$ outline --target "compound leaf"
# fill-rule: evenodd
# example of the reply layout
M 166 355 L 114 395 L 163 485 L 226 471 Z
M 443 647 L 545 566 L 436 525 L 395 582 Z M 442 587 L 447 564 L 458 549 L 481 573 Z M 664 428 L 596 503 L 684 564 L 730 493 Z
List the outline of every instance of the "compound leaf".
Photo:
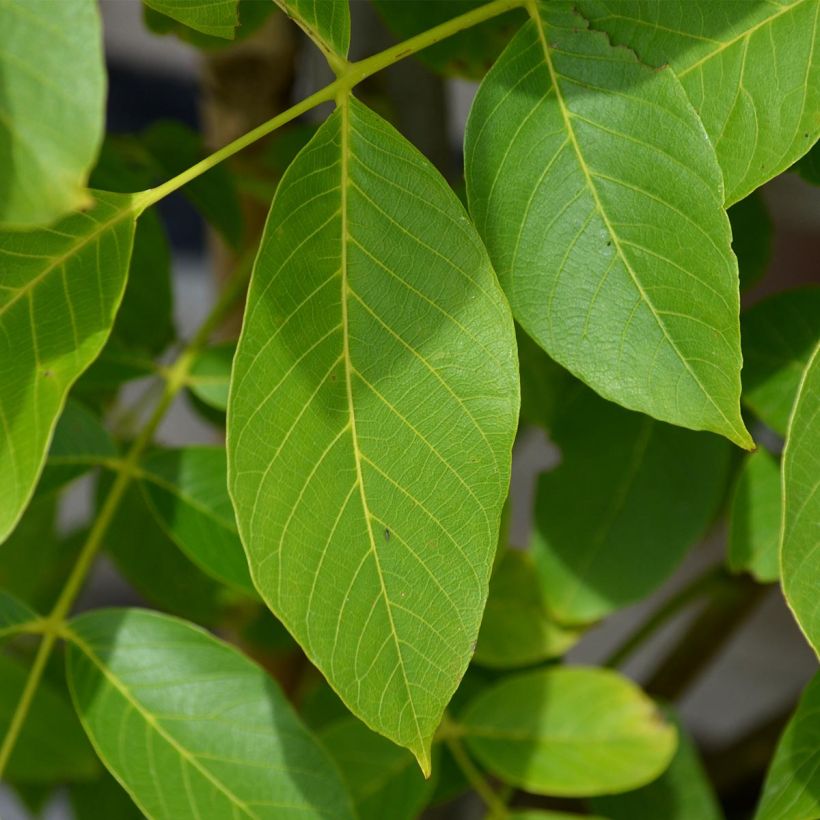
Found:
M 581 0 L 580 9 L 593 27 L 607 32 L 615 43 L 633 48 L 641 60 L 657 68 L 669 64 L 678 76 L 715 147 L 724 178 L 726 205 L 736 202 L 769 179 L 788 168 L 814 145 L 820 132 L 820 51 L 817 47 L 819 6 L 816 0 L 781 0 L 722 3 L 709 0 L 665 0 L 659 3 L 642 0 Z
M 818 597 L 817 580 L 820 575 L 820 466 L 820 345 L 819 343 L 806 367 L 795 401 L 782 460 L 783 515 L 780 548 L 782 586 L 787 601 L 810 644 L 820 655 L 820 601 Z
M 29 2 L 25 0 L 0 0 L 0 168 L 0 228 L 33 226 L 47 224 L 89 201 L 85 186 L 102 139 L 104 122 L 105 75 L 99 14 L 95 0 L 61 0 L 55 3 Z
M 482 83 L 470 114 L 465 141 L 465 169 L 470 210 L 484 238 L 515 316 L 527 332 L 556 360 L 608 399 L 681 426 L 718 432 L 748 450 L 753 444 L 740 416 L 740 357 L 738 275 L 722 196 L 720 170 L 702 126 L 672 71 L 643 67 L 630 52 L 610 46 L 604 34 L 589 31 L 569 3 L 533 3 L 534 18 L 524 26 Z
M 652 781 L 666 769 L 676 749 L 676 730 L 665 722 L 652 701 L 635 685 L 612 670 L 577 667 L 553 667 L 508 678 L 478 695 L 458 717 L 468 748 L 487 769 L 504 781 L 538 794 L 561 796 L 591 796 L 630 790 Z
M 0 499 L 0 543 L 7 537 L 28 502 L 42 468 L 49 442 L 71 386 L 99 353 L 109 335 L 126 281 L 135 223 L 131 196 L 95 192 L 96 204 L 89 212 L 72 214 L 53 227 L 27 232 L 7 232 L 0 234 L 0 263 L 4 275 L 0 294 Z
M 231 647 L 191 624 L 150 611 L 134 610 L 98 610 L 72 620 L 66 668 L 72 698 L 83 725 L 102 760 L 147 816 L 171 820 L 206 817 L 269 818 L 353 818 L 350 804 L 339 775 L 327 754 L 302 724 L 274 681 L 261 669 Z
M 228 417 L 229 485 L 256 587 L 354 713 L 371 728 L 410 748 L 428 771 L 431 737 L 468 663 L 479 628 L 509 476 L 511 447 L 517 422 L 518 386 L 513 323 L 485 251 L 455 196 L 431 165 L 386 123 L 353 99 L 330 116 L 284 176 L 275 198 L 253 276 L 243 330 L 235 361 Z

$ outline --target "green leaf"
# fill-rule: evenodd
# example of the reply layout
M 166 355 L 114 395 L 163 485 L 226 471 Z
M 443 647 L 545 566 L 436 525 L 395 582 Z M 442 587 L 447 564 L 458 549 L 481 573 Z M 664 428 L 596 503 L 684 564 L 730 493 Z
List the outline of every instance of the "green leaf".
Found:
M 235 43 L 246 39 L 258 31 L 276 7 L 268 0 L 239 0 L 236 9 L 238 16 L 238 24 L 234 33 L 233 42 L 222 37 L 204 34 L 147 6 L 143 8 L 143 19 L 146 26 L 153 33 L 163 35 L 173 33 L 182 40 L 202 50 L 211 51 L 229 48 Z
M 313 817 L 353 818 L 341 779 L 326 752 L 305 729 L 275 683 L 266 673 L 233 648 L 189 623 L 143 610 L 99 610 L 72 620 L 67 660 L 69 687 L 81 721 L 103 762 L 148 817 L 167 818 L 233 817 L 264 818 Z
M 561 398 L 574 380 L 567 372 L 553 361 L 520 327 L 516 326 L 521 388 L 521 408 L 520 415 L 521 423 L 535 425 L 545 430 L 550 430 L 559 407 Z
M 56 426 L 45 467 L 37 487 L 37 493 L 48 493 L 60 488 L 105 460 L 118 458 L 118 451 L 111 437 L 98 418 L 82 404 L 69 398 Z
M 534 564 L 529 553 L 507 549 L 496 567 L 490 583 L 490 590 L 473 661 L 489 667 L 505 668 L 525 666 L 564 654 L 580 637 L 580 632 L 563 628 L 550 619 L 545 608 Z
M 625 406 L 685 427 L 714 431 L 748 449 L 754 446 L 739 414 L 740 358 L 738 279 L 720 187 L 720 171 L 700 123 L 671 70 L 654 71 L 638 63 L 629 51 L 610 47 L 604 34 L 588 31 L 567 2 L 537 4 L 538 17 L 524 26 L 482 83 L 471 110 L 465 141 L 465 169 L 470 210 L 485 240 L 517 321 L 552 357 L 604 396 Z
M 348 0 L 288 0 L 275 0 L 278 6 L 301 27 L 326 55 L 345 58 L 348 52 L 350 39 L 350 14 Z
M 637 0 L 580 0 L 579 9 L 595 28 L 608 32 L 615 44 L 633 47 L 641 60 L 657 68 L 669 64 L 677 74 L 716 149 L 725 182 L 726 204 L 734 203 L 787 168 L 812 147 L 820 131 L 820 63 L 817 59 L 818 7 L 816 0 L 783 0 L 724 3 L 707 0 L 665 0 L 656 4 Z
M 474 79 L 481 79 L 507 44 L 522 20 L 522 11 L 514 10 L 451 36 L 419 53 L 419 58 L 436 71 L 448 75 L 462 76 Z M 374 4 L 388 25 L 404 40 L 485 4 L 485 0 L 401 0 L 374 0 Z
M 45 679 L 39 685 L 4 775 L 10 782 L 33 783 L 80 780 L 94 777 L 98 767 L 96 759 L 66 698 Z M 0 655 L 0 737 L 5 737 L 28 675 L 28 668 L 4 655 Z
M 33 3 L 26 0 L 1 0 L 0 94 L 0 228 L 31 227 L 48 223 L 89 202 L 85 183 L 102 139 L 104 120 L 105 75 L 100 21 L 96 0 L 62 0 L 57 3 Z
M 736 485 L 731 507 L 728 543 L 728 567 L 735 572 L 749 571 L 759 582 L 773 582 L 779 579 L 779 545 L 782 504 L 780 470 L 777 461 L 766 451 L 761 449 L 746 458 Z
M 535 809 L 524 809 L 526 810 L 512 811 L 507 815 L 514 820 L 581 820 L 582 817 L 585 820 L 606 820 L 597 816 L 587 815 L 580 815 L 576 813 L 571 813 L 539 810 Z
M 143 0 L 145 5 L 204 34 L 226 39 L 233 39 L 235 30 L 239 22 L 237 10 L 238 0 Z
M 39 620 L 39 616 L 25 604 L 4 590 L 0 589 L 0 640 L 23 631 Z
M 771 243 L 773 226 L 765 205 L 764 199 L 760 193 L 753 193 L 731 207 L 728 212 L 733 235 L 732 246 L 737 257 L 741 292 L 756 285 L 766 272 L 771 258 Z
M 127 492 L 119 507 L 105 538 L 105 545 L 120 572 L 147 601 L 160 608 L 207 625 L 218 623 L 225 596 L 225 589 L 191 562 L 168 536 L 149 509 L 145 498 L 139 487 L 134 485 Z M 106 475 L 101 482 L 101 489 L 104 493 L 110 486 L 111 478 Z
M 0 543 L 9 535 L 29 500 L 41 470 L 52 434 L 71 386 L 99 353 L 109 335 L 125 285 L 135 222 L 131 197 L 98 192 L 96 205 L 91 211 L 70 215 L 52 229 L 0 234 L 0 265 L 3 271 L 3 285 L 0 294 L 0 493 Z
M 820 675 L 816 675 L 804 690 L 797 708 L 780 739 L 767 775 L 759 807 L 755 815 L 755 820 L 808 820 L 820 816 L 820 781 L 817 774 L 820 769 Z
M 653 702 L 628 680 L 609 670 L 579 667 L 555 667 L 508 678 L 478 696 L 458 718 L 469 749 L 487 769 L 502 780 L 537 794 L 584 797 L 630 790 L 652 781 L 666 769 L 676 749 L 676 730 L 663 720 Z
M 755 305 L 743 314 L 741 323 L 744 362 L 743 375 L 743 401 L 761 421 L 781 435 L 785 434 L 800 379 L 812 351 L 820 336 L 820 287 L 805 287 L 779 293 Z
M 428 801 L 434 787 L 434 781 L 423 777 L 411 753 L 370 730 L 355 718 L 349 717 L 335 723 L 320 734 L 320 738 L 338 766 L 349 789 L 357 815 L 362 820 L 413 820 L 417 818 Z
M 431 737 L 468 663 L 479 629 L 509 476 L 511 447 L 517 422 L 518 392 L 513 324 L 485 252 L 456 197 L 430 164 L 387 124 L 355 100 L 343 102 L 290 167 L 277 190 L 253 276 L 243 330 L 235 362 L 228 418 L 229 486 L 256 587 L 354 713 L 373 729 L 413 751 L 428 772 Z
M 553 423 L 551 438 L 562 449 L 560 466 L 540 477 L 537 488 L 533 548 L 548 611 L 561 623 L 580 624 L 592 622 L 623 606 L 644 597 L 668 577 L 709 525 L 724 495 L 731 453 L 730 445 L 714 435 L 683 430 L 606 402 L 579 384 L 567 397 Z
M 155 451 L 142 461 L 140 475 L 150 508 L 167 533 L 185 554 L 205 572 L 218 580 L 234 586 L 255 596 L 255 591 L 249 575 L 247 561 L 238 534 L 233 510 L 227 488 L 227 467 L 225 449 L 220 447 L 188 447 L 184 449 Z
M 197 356 L 190 369 L 187 383 L 190 390 L 195 396 L 212 408 L 223 411 L 227 410 L 228 402 L 228 395 L 232 364 L 236 348 L 236 343 L 231 341 L 206 348 Z
M 591 807 L 609 820 L 636 820 L 640 818 L 662 818 L 666 820 L 722 820 L 723 813 L 693 741 L 683 729 L 680 722 L 670 708 L 666 713 L 678 729 L 678 747 L 670 765 L 660 777 L 638 790 L 622 794 L 599 797 L 591 801 Z
M 786 599 L 806 637 L 815 650 L 820 656 L 820 612 L 817 583 L 820 572 L 820 435 L 820 344 L 818 344 L 805 370 L 795 401 L 782 460 L 783 515 L 780 548 L 782 584 Z

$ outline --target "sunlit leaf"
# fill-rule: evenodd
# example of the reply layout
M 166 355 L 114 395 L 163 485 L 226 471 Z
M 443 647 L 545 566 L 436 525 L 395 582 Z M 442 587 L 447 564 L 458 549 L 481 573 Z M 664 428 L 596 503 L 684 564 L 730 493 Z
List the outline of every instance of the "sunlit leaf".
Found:
M 616 45 L 626 45 L 635 50 L 641 60 L 657 68 L 669 64 L 677 74 L 716 149 L 724 177 L 727 204 L 732 204 L 782 171 L 811 148 L 820 133 L 820 61 L 817 57 L 818 4 L 815 0 L 751 0 L 727 3 L 710 0 L 666 0 L 657 3 L 644 0 L 580 0 L 579 9 L 595 28 L 608 32 Z
M 45 458 L 48 445 L 70 387 L 101 350 L 109 334 L 125 286 L 135 221 L 130 197 L 106 193 L 95 193 L 96 203 L 91 211 L 70 215 L 51 229 L 0 233 L 0 266 L 3 272 L 0 293 L 0 499 L 0 543 L 8 536 L 31 496 Z
M 820 575 L 820 425 L 820 346 L 819 343 L 806 367 L 795 401 L 782 460 L 783 517 L 780 550 L 782 585 L 787 601 L 810 644 L 820 655 L 820 597 L 818 593 L 818 579 Z
M 25 0 L 0 0 L 0 183 L 0 227 L 43 225 L 91 201 L 84 187 L 103 136 L 105 76 L 99 15 L 96 0 L 62 0 L 50 3 Z
M 232 39 L 228 40 L 223 36 L 205 34 L 155 10 L 146 5 L 143 9 L 143 19 L 147 28 L 155 34 L 174 34 L 184 41 L 200 49 L 211 51 L 229 48 L 235 43 L 246 39 L 258 31 L 276 7 L 268 0 L 238 0 L 236 7 L 238 22 Z
M 818 775 L 820 768 L 820 675 L 815 675 L 804 691 L 797 708 L 780 739 L 767 775 L 759 807 L 754 820 L 806 820 L 820 816 L 820 793 Z
M 589 796 L 631 790 L 654 780 L 668 765 L 676 749 L 676 729 L 665 722 L 654 704 L 632 682 L 609 670 L 579 667 L 555 667 L 507 678 L 478 696 L 458 718 L 469 749 L 487 769 L 504 781 L 538 794 L 562 796 Z
M 341 779 L 326 752 L 303 726 L 273 679 L 233 648 L 188 623 L 143 610 L 98 610 L 71 621 L 72 638 L 67 655 L 68 682 L 77 712 L 100 757 L 146 815 L 171 820 L 215 818 L 353 818 Z
M 238 23 L 237 6 L 239 0 L 143 0 L 145 5 L 191 28 L 208 35 L 228 39 L 233 39 L 235 29 Z
M 731 455 L 729 443 L 711 434 L 688 431 L 621 408 L 603 400 L 579 384 L 573 393 L 564 392 L 563 403 L 553 423 L 551 437 L 561 450 L 560 466 L 539 477 L 536 500 L 533 548 L 548 611 L 562 623 L 588 623 L 648 594 L 667 578 L 706 529 L 723 498 Z
M 326 54 L 346 57 L 349 48 L 350 36 L 350 13 L 348 0 L 286 0 L 275 0 L 278 6 L 302 28 Z
M 760 582 L 773 582 L 779 579 L 779 546 L 782 502 L 779 463 L 765 450 L 761 449 L 746 458 L 735 488 L 730 514 L 728 565 L 734 571 L 748 571 Z
M 805 287 L 779 293 L 755 305 L 743 314 L 741 323 L 744 361 L 743 374 L 743 401 L 764 423 L 780 434 L 785 435 L 789 417 L 802 373 L 815 345 L 820 338 L 820 287 Z
M 682 426 L 716 432 L 748 449 L 753 445 L 739 414 L 740 358 L 738 281 L 727 216 L 723 210 L 720 171 L 703 128 L 672 71 L 644 67 L 626 50 L 611 47 L 605 35 L 589 31 L 570 3 L 539 3 L 537 17 L 525 25 L 484 80 L 471 110 L 465 142 L 465 169 L 470 209 L 485 240 L 517 321 L 553 358 L 610 400 Z
M 236 342 L 228 342 L 205 348 L 197 357 L 190 368 L 187 384 L 192 393 L 207 405 L 217 410 L 226 411 L 228 403 L 228 395 L 232 363 L 236 347 Z
M 410 748 L 428 770 L 430 740 L 470 658 L 477 636 L 497 539 L 500 511 L 508 489 L 510 452 L 517 421 L 518 393 L 514 332 L 509 312 L 484 250 L 457 199 L 431 165 L 382 120 L 353 99 L 336 110 L 294 162 L 279 186 L 256 265 L 234 369 L 228 420 L 229 485 L 256 587 L 352 710 L 373 729 Z

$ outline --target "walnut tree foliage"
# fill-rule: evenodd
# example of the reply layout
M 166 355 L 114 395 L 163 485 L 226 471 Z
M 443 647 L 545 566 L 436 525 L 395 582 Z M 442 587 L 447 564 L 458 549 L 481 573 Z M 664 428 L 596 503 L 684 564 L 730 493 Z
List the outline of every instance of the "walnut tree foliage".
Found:
M 334 80 L 212 154 L 201 135 L 176 122 L 157 123 L 140 134 L 104 134 L 106 78 L 96 0 L 0 0 L 0 775 L 34 807 L 63 785 L 76 818 L 411 818 L 472 788 L 491 817 L 719 818 L 732 802 L 662 692 L 617 670 L 646 637 L 684 607 L 744 607 L 764 584 L 778 584 L 809 646 L 820 653 L 820 293 L 816 285 L 773 294 L 741 311 L 741 294 L 766 271 L 772 226 L 757 188 L 790 168 L 815 185 L 820 128 L 820 0 L 372 0 L 397 43 L 379 52 L 357 41 L 347 0 L 144 0 L 145 23 L 214 54 L 255 32 L 273 14 L 327 61 Z M 478 81 L 463 143 L 463 177 L 447 179 L 399 130 L 393 101 L 367 79 L 412 56 L 421 70 Z M 169 246 L 155 206 L 178 189 L 210 224 L 232 268 L 210 313 L 192 338 L 180 339 L 174 329 Z M 751 776 L 762 785 L 757 820 L 820 818 L 820 712 L 816 677 Z M 601 667 L 563 661 L 591 626 L 657 590 L 707 531 L 725 532 L 726 559 L 667 602 Z M 528 547 L 509 542 L 511 460 L 520 430 L 541 427 L 560 451 L 560 464 L 538 477 Z M 78 596 L 101 556 L 111 561 L 145 606 L 77 611 Z M 169 407 L 183 395 L 225 446 L 163 446 L 155 435 Z M 63 491 L 84 475 L 94 484 L 94 513 L 78 531 L 66 531 L 59 514 Z M 706 630 L 685 635 L 689 657 L 708 656 L 722 638 Z M 263 229 L 244 219 L 248 199 L 270 208 Z M 122 387 L 140 379 L 147 392 L 129 408 Z M 225 321 L 242 307 L 241 332 Z M 321 121 L 300 119 L 325 102 Z

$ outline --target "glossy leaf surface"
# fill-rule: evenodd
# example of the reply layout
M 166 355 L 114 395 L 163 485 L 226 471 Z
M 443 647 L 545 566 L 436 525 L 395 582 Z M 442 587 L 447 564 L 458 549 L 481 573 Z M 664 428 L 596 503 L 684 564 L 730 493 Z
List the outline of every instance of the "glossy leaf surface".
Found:
M 0 163 L 0 227 L 31 227 L 48 223 L 91 201 L 84 188 L 103 135 L 105 78 L 99 15 L 95 0 L 61 0 L 55 3 L 2 0 L 0 7 Z
M 348 787 L 359 820 L 415 820 L 426 805 L 435 781 L 423 777 L 412 754 L 370 730 L 355 718 L 348 717 L 331 725 L 321 733 L 320 739 L 336 762 Z
M 384 121 L 352 99 L 327 120 L 284 176 L 274 201 L 253 276 L 244 326 L 235 362 L 228 419 L 229 485 L 256 587 L 355 714 L 375 730 L 410 748 L 428 770 L 430 740 L 472 654 L 487 593 L 502 503 L 508 488 L 511 446 L 517 422 L 518 388 L 513 324 L 486 254 L 457 199 L 432 166 Z
M 126 280 L 135 224 L 130 197 L 97 192 L 94 209 L 67 217 L 51 229 L 0 233 L 0 264 L 4 273 L 0 295 L 0 461 L 0 542 L 7 537 L 30 497 L 41 470 L 49 442 L 71 386 L 100 352 L 111 330 Z
M 536 18 L 526 24 L 486 77 L 473 104 L 465 138 L 465 169 L 470 210 L 487 245 L 517 321 L 552 357 L 604 396 L 625 406 L 682 426 L 716 432 L 749 449 L 753 443 L 739 415 L 740 357 L 738 282 L 728 220 L 723 209 L 720 171 L 703 128 L 671 70 L 654 71 L 638 63 L 632 53 L 609 45 L 606 35 L 588 30 L 569 2 L 538 3 Z
M 524 666 L 562 655 L 580 638 L 580 632 L 562 627 L 550 618 L 543 602 L 541 588 L 534 563 L 529 553 L 508 548 L 496 566 L 490 584 L 490 590 L 473 661 L 481 665 L 499 668 L 508 668 Z
M 72 637 L 67 656 L 69 686 L 80 718 L 100 757 L 147 816 L 171 820 L 237 817 L 261 819 L 299 817 L 353 818 L 341 779 L 327 754 L 303 726 L 277 686 L 265 672 L 229 646 L 186 622 L 142 610 L 99 610 L 72 620 Z
M 238 0 L 143 0 L 145 5 L 204 34 L 232 40 L 238 21 L 237 8 Z
M 777 462 L 767 451 L 760 449 L 745 460 L 734 491 L 730 514 L 728 565 L 734 571 L 748 571 L 760 582 L 773 582 L 779 579 L 779 548 L 782 500 L 780 470 Z
M 813 349 L 820 337 L 820 287 L 807 287 L 779 293 L 755 305 L 743 314 L 741 322 L 744 360 L 743 377 L 743 401 L 763 422 L 781 435 L 785 435 L 793 403 L 803 371 Z
M 793 820 L 820 816 L 820 782 L 817 777 L 820 766 L 820 675 L 815 675 L 804 691 L 797 708 L 780 739 L 767 775 L 759 807 L 755 815 L 755 820 Z
M 616 673 L 607 670 L 581 667 L 556 667 L 508 678 L 482 693 L 460 714 L 459 723 L 463 728 L 468 748 L 488 770 L 504 780 L 534 793 L 561 796 L 590 796 L 634 789 L 656 778 L 669 764 L 676 747 L 676 730 L 664 721 L 654 705 L 636 686 Z
M 671 65 L 678 76 L 716 149 L 725 182 L 726 204 L 740 200 L 764 182 L 783 171 L 811 148 L 820 133 L 820 60 L 817 47 L 819 6 L 815 0 L 782 0 L 723 3 L 706 0 L 666 0 L 657 3 L 644 0 L 581 0 L 579 7 L 593 27 L 606 31 L 616 44 L 632 47 L 642 61 L 656 67 Z
M 718 436 L 684 430 L 620 408 L 579 385 L 571 395 L 565 392 L 561 411 L 554 421 L 551 436 L 562 452 L 559 467 L 539 477 L 535 506 L 535 526 L 532 545 L 548 611 L 562 623 L 589 623 L 649 593 L 667 578 L 711 522 L 723 497 L 732 448 Z
M 786 599 L 806 637 L 815 650 L 820 656 L 820 596 L 818 592 L 818 579 L 820 575 L 820 344 L 818 344 L 806 368 L 795 401 L 782 460 L 783 517 L 780 550 L 782 585 Z
M 177 450 L 161 450 L 151 454 L 141 463 L 143 487 L 152 510 L 167 533 L 191 560 L 211 576 L 253 594 L 255 590 L 250 579 L 247 562 L 237 530 L 234 514 L 227 488 L 227 468 L 225 450 L 220 447 L 189 447 Z

